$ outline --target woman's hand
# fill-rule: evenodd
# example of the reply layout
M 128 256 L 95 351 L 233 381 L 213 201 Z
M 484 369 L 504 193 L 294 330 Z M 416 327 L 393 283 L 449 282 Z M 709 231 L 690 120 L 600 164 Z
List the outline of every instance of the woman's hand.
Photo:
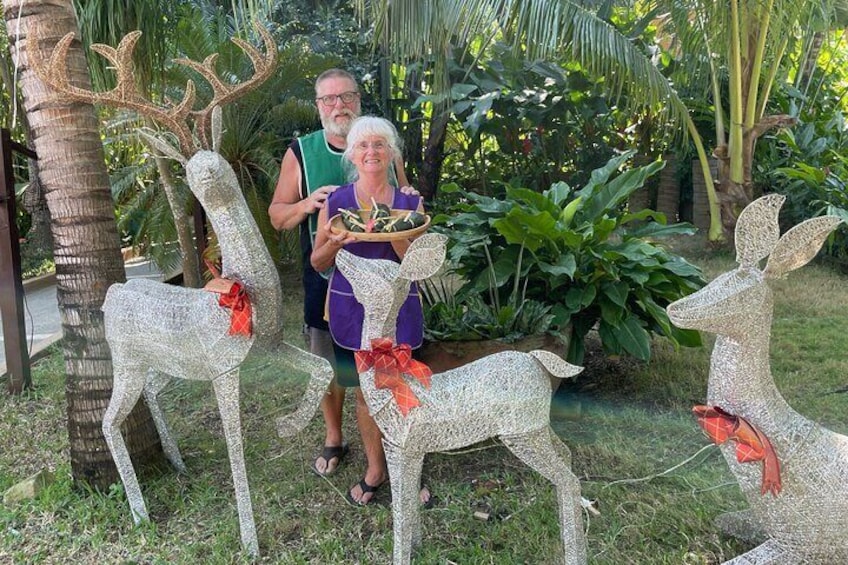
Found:
M 327 218 L 327 213 L 326 208 L 321 210 L 318 220 L 321 227 L 316 234 L 313 250 L 310 260 L 314 269 L 319 272 L 325 271 L 334 265 L 335 261 L 335 257 L 339 250 L 348 244 L 357 241 L 348 231 L 342 231 L 337 234 L 332 232 L 330 222 Z
M 348 244 L 356 241 L 356 238 L 350 234 L 350 232 L 343 230 L 338 233 L 334 233 L 331 228 L 331 222 L 327 221 L 322 228 L 326 233 L 328 243 L 331 247 L 335 247 L 336 251 Z

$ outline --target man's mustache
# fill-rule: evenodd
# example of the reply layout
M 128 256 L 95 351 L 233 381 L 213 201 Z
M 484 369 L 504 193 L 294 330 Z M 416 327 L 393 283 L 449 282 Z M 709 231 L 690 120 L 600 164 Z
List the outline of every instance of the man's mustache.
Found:
M 343 109 L 333 114 L 333 117 L 347 116 L 353 119 L 354 119 L 358 116 L 354 112 L 348 109 Z

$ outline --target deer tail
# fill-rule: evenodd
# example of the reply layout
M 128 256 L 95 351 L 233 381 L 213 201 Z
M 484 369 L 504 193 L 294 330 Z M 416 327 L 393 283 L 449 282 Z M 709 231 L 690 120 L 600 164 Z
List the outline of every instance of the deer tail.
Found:
M 583 367 L 576 366 L 569 363 L 556 354 L 543 350 L 535 350 L 528 353 L 533 357 L 553 376 L 562 379 L 573 377 L 582 371 Z

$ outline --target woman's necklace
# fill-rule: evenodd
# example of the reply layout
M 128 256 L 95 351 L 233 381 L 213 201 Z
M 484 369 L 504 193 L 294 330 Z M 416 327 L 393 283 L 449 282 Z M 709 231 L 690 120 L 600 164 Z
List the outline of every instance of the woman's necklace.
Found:
M 362 187 L 358 180 L 354 183 L 355 197 L 361 209 L 370 209 L 372 206 L 372 201 L 385 204 L 391 207 L 394 199 L 394 192 L 389 185 L 385 184 L 382 185 L 374 191 L 369 191 Z

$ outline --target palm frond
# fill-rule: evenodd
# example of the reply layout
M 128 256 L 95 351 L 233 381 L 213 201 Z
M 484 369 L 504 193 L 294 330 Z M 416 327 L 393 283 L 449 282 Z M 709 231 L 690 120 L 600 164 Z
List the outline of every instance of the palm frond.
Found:
M 528 58 L 559 58 L 570 53 L 592 72 L 604 77 L 614 98 L 633 110 L 649 107 L 662 119 L 667 118 L 681 125 L 688 119 L 685 107 L 672 85 L 640 50 L 625 36 L 581 3 L 568 0 L 402 0 L 356 0 L 361 15 L 368 13 L 375 26 L 375 36 L 390 56 L 404 62 L 432 58 L 436 69 L 434 90 L 449 88 L 445 60 L 452 47 L 468 45 L 494 33 L 499 35 Z

